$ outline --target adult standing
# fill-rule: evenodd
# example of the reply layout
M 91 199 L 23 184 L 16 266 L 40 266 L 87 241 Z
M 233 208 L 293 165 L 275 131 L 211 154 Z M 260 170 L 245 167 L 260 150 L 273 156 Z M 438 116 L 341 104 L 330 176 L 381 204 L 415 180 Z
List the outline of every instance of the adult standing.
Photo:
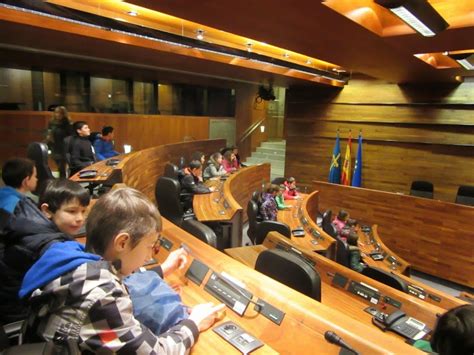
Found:
M 57 106 L 54 110 L 53 115 L 48 125 L 47 143 L 52 153 L 52 158 L 56 163 L 59 171 L 60 177 L 66 177 L 66 162 L 64 138 L 73 134 L 72 125 L 67 109 L 63 106 Z

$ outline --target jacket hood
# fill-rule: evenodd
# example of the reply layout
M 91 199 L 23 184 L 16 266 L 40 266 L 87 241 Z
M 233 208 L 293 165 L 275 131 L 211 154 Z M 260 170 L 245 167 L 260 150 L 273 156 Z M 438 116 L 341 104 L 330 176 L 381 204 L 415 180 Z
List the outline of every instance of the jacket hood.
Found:
M 0 188 L 0 208 L 12 214 L 14 214 L 13 213 L 18 202 L 24 196 L 19 192 L 15 189 L 9 186 L 4 186 L 6 187 Z
M 59 277 L 85 263 L 97 261 L 100 259 L 100 256 L 86 252 L 83 245 L 74 241 L 66 241 L 68 242 L 57 243 L 53 244 L 29 270 L 24 277 L 21 288 L 19 292 L 19 297 L 23 298 L 29 295 L 35 290 L 44 286 Z

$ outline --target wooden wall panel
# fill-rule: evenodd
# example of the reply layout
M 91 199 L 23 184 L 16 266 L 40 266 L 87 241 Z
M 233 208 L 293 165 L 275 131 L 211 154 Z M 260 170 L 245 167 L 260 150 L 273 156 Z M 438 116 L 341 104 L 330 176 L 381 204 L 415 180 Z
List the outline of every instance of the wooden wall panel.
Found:
M 347 210 L 353 218 L 370 225 L 377 224 L 380 238 L 389 248 L 412 264 L 414 269 L 474 288 L 474 207 L 465 206 L 441 201 L 420 198 L 374 190 L 350 187 L 322 182 L 314 181 L 313 188 L 319 191 L 319 204 L 321 212 L 330 208 L 335 214 L 341 209 Z
M 287 146 L 285 171 L 299 180 L 300 184 L 309 186 L 312 179 L 327 181 L 336 132 L 339 128 L 341 140 L 341 156 L 344 157 L 347 136 L 351 130 L 353 138 L 352 151 L 353 165 L 357 147 L 357 134 L 362 131 L 364 141 L 363 152 L 363 187 L 388 191 L 408 193 L 412 180 L 427 180 L 433 182 L 435 189 L 435 198 L 447 201 L 454 201 L 459 185 L 474 185 L 474 108 L 473 101 L 474 83 L 468 83 L 458 86 L 404 87 L 374 80 L 354 80 L 342 90 L 297 88 L 288 91 L 285 123 Z
M 189 139 L 196 140 L 208 139 L 209 131 L 209 117 L 149 115 L 106 114 L 80 113 L 72 112 L 71 117 L 72 121 L 81 120 L 87 121 L 92 131 L 100 131 L 104 125 L 112 125 L 115 129 L 115 144 L 118 151 L 122 151 L 124 144 L 130 144 L 135 151 L 151 147 L 184 141 Z M 7 159 L 13 156 L 26 156 L 26 146 L 33 141 L 44 141 L 48 122 L 51 116 L 50 112 L 14 111 L 0 111 L 0 159 L 2 163 Z

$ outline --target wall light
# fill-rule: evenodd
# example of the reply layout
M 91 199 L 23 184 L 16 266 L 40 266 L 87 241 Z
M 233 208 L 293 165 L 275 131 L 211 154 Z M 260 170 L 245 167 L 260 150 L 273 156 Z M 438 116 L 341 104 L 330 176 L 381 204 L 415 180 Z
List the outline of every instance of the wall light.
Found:
M 265 126 L 263 125 L 261 125 L 260 128 L 261 133 L 264 133 L 265 131 Z
M 204 38 L 204 30 L 200 29 L 198 29 L 197 32 L 196 38 L 200 40 L 203 40 Z
M 446 29 L 449 25 L 444 19 L 431 5 L 427 0 L 373 0 L 379 5 L 388 9 L 416 31 L 424 36 L 429 37 L 435 36 L 438 33 Z

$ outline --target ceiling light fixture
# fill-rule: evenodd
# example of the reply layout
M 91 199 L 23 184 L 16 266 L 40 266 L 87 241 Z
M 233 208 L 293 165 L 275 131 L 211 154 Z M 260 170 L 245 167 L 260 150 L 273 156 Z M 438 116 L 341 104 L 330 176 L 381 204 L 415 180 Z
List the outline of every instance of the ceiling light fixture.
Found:
M 138 16 L 138 12 L 131 10 L 133 11 L 128 11 L 127 14 L 134 17 Z
M 388 9 L 416 31 L 424 36 L 429 37 L 435 36 L 438 33 L 446 29 L 449 25 L 444 19 L 431 5 L 427 0 L 373 0 L 379 5 Z
M 249 43 L 246 44 L 247 50 L 248 52 L 252 52 L 252 46 L 253 44 L 249 42 Z
M 460 65 L 464 68 L 468 70 L 474 70 L 474 52 L 470 52 L 458 53 L 448 53 L 449 57 L 453 59 Z
M 200 29 L 198 29 L 197 32 L 196 38 L 200 40 L 203 40 L 204 38 L 204 30 Z
M 283 57 L 285 58 L 289 58 L 290 57 L 289 53 L 285 52 L 284 54 L 283 52 Z

